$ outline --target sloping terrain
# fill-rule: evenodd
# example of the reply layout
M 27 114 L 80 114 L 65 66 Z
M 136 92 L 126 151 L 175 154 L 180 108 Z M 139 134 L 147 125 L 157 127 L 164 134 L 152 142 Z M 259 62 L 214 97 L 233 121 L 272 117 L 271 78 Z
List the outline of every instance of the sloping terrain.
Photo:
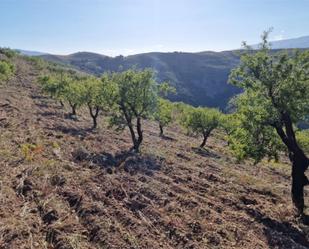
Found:
M 247 163 L 237 164 L 228 151 L 222 134 L 218 133 L 210 138 L 208 150 L 196 149 L 200 138 L 188 137 L 176 124 L 166 129 L 166 138 L 159 138 L 157 124 L 148 121 L 144 122 L 145 141 L 141 154 L 135 155 L 127 152 L 131 145 L 129 134 L 125 132 L 120 134 L 109 128 L 104 117 L 101 117 L 100 128 L 94 132 L 90 132 L 91 123 L 89 118 L 81 112 L 78 122 L 67 118 L 67 110 L 54 101 L 41 94 L 34 81 L 39 72 L 24 60 L 17 58 L 15 62 L 17 66 L 17 76 L 0 89 L 0 249 L 51 248 L 63 249 L 88 248 L 191 248 L 309 248 L 309 229 L 294 218 L 290 197 L 290 168 L 284 161 L 280 163 L 266 162 L 256 166 Z

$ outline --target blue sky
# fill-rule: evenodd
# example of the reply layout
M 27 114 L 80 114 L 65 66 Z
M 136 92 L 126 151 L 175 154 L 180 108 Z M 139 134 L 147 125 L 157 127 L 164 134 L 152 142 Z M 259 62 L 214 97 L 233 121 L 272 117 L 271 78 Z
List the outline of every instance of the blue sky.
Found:
M 292 38 L 309 35 L 309 0 L 0 0 L 0 46 L 47 52 L 59 54 L 66 54 L 81 51 L 91 51 L 113 56 L 121 54 L 125 55 L 153 51 L 185 51 L 189 52 L 211 50 L 219 51 L 238 48 L 243 40 L 251 44 L 258 42 L 261 32 L 270 27 L 275 28 L 271 35 L 271 39 L 281 39 Z

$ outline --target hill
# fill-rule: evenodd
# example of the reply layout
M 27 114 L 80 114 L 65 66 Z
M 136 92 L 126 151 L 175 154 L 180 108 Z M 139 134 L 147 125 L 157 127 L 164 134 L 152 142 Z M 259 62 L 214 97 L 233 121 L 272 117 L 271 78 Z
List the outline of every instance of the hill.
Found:
M 265 161 L 253 167 L 250 162 L 237 163 L 227 149 L 223 134 L 217 132 L 210 138 L 208 150 L 197 149 L 199 138 L 187 136 L 175 123 L 166 129 L 166 139 L 159 137 L 157 124 L 151 121 L 144 121 L 145 143 L 140 154 L 131 154 L 127 152 L 131 144 L 129 135 L 127 131 L 121 134 L 107 127 L 105 118 L 101 117 L 100 129 L 93 132 L 89 130 L 91 123 L 84 110 L 80 110 L 78 122 L 67 118 L 68 110 L 42 94 L 36 83 L 36 77 L 42 72 L 33 61 L 23 57 L 18 56 L 11 59 L 16 66 L 16 77 L 0 88 L 0 248 L 10 249 L 43 248 L 68 249 L 83 248 L 129 248 L 184 248 L 188 249 L 223 248 L 309 248 L 309 236 L 308 227 L 300 224 L 293 216 L 293 208 L 290 202 L 290 168 L 284 156 L 279 163 Z
M 304 36 L 302 37 L 290 39 L 287 39 L 275 41 L 270 42 L 273 49 L 292 49 L 299 48 L 297 49 L 305 48 L 309 48 L 309 36 Z
M 227 84 L 227 79 L 231 69 L 239 63 L 239 55 L 234 51 L 227 51 L 224 52 L 179 53 L 181 52 L 167 53 L 148 53 L 129 56 L 125 57 L 121 56 L 115 57 L 110 57 L 94 53 L 82 52 L 77 53 L 66 56 L 48 55 L 40 56 L 43 58 L 50 61 L 71 65 L 80 70 L 99 75 L 100 74 L 107 71 L 118 71 L 127 69 L 135 66 L 139 68 L 145 68 L 149 67 L 154 68 L 157 72 L 157 76 L 160 81 L 168 80 L 171 84 L 175 86 L 178 94 L 174 96 L 168 96 L 172 101 L 182 101 L 197 106 L 209 106 L 225 108 L 230 97 L 239 92 L 236 87 Z

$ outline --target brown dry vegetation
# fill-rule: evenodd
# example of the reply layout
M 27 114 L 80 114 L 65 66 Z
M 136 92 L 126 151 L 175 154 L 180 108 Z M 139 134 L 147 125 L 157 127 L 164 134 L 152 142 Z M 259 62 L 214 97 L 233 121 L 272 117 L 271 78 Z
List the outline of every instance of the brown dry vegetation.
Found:
M 161 139 L 157 125 L 149 121 L 144 122 L 145 140 L 140 155 L 126 153 L 131 146 L 130 136 L 126 131 L 120 134 L 109 128 L 105 119 L 101 117 L 100 128 L 94 132 L 90 132 L 91 122 L 87 115 L 80 116 L 78 121 L 69 120 L 66 115 L 67 111 L 54 101 L 42 95 L 35 84 L 38 71 L 22 59 L 16 58 L 15 62 L 17 66 L 17 76 L 0 89 L 0 249 L 32 248 L 80 249 L 85 248 L 258 248 L 309 248 L 308 229 L 293 217 L 293 207 L 290 201 L 290 169 L 288 164 L 282 163 L 265 162 L 255 166 L 248 163 L 237 164 L 229 153 L 221 134 L 216 134 L 210 138 L 208 150 L 197 149 L 201 139 L 189 137 L 176 125 L 166 128 L 167 137 Z

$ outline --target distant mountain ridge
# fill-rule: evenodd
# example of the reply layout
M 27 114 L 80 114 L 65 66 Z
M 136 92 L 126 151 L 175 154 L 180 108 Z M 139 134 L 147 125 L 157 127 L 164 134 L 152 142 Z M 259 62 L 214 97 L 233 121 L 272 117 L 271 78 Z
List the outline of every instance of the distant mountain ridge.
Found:
M 274 41 L 271 42 L 271 48 L 274 49 L 289 49 L 300 48 L 298 49 L 305 48 L 309 48 L 309 36 L 304 36 L 302 37 L 290 39 L 286 39 L 282 40 Z
M 99 75 L 107 71 L 122 71 L 133 67 L 142 68 L 153 68 L 157 73 L 158 81 L 168 81 L 177 88 L 177 95 L 168 96 L 172 101 L 182 101 L 197 106 L 205 106 L 218 107 L 222 109 L 226 107 L 229 98 L 240 91 L 235 87 L 227 84 L 227 79 L 231 69 L 239 64 L 239 55 L 234 51 L 226 51 L 224 52 L 212 52 L 190 53 L 175 52 L 173 53 L 161 53 L 157 52 L 133 55 L 125 57 L 124 56 L 110 57 L 98 54 L 85 52 L 81 52 L 65 56 L 49 55 L 42 55 L 41 57 L 47 60 L 59 63 L 70 65 L 80 70 L 94 74 Z
M 169 53 L 155 52 L 132 55 L 126 57 L 122 56 L 111 57 L 99 54 L 88 52 L 80 52 L 68 55 L 54 55 L 46 54 L 40 56 L 47 60 L 72 66 L 80 70 L 97 75 L 107 71 L 122 71 L 133 67 L 142 68 L 153 68 L 157 73 L 158 80 L 163 81 L 167 80 L 177 88 L 177 95 L 168 96 L 172 101 L 182 101 L 195 106 L 202 106 L 217 107 L 221 109 L 225 109 L 231 97 L 240 92 L 238 88 L 228 84 L 228 76 L 231 70 L 239 64 L 240 56 L 239 51 L 230 51 L 216 52 L 208 51 L 195 53 L 175 52 Z M 277 49 L 281 49 L 285 46 L 288 48 L 309 48 L 309 36 L 299 38 L 272 42 L 272 48 Z

